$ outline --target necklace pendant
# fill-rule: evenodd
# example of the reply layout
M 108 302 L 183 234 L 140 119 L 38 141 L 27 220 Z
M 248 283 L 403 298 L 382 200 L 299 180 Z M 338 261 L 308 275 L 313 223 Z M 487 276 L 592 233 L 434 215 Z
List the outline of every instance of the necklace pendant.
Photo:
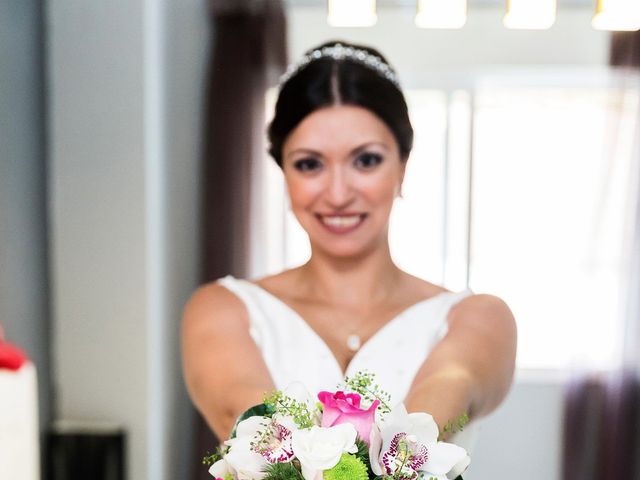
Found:
M 351 352 L 356 352 L 360 349 L 361 345 L 361 339 L 359 335 L 355 334 L 350 334 L 347 338 L 347 346 Z

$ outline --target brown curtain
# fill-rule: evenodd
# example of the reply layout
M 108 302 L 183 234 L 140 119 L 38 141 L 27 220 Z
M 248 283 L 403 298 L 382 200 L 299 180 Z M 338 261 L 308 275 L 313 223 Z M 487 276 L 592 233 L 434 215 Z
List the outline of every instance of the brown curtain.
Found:
M 571 382 L 566 390 L 565 403 L 563 453 L 563 480 L 640 480 L 640 253 L 640 216 L 630 230 L 634 236 L 629 256 L 630 274 L 627 287 L 628 306 L 626 318 L 623 361 L 619 371 L 603 374 L 585 374 Z M 612 34 L 610 64 L 632 74 L 640 73 L 640 32 Z M 636 196 L 636 214 L 640 214 L 640 192 L 633 192 Z M 637 82 L 635 75 L 628 75 L 630 82 Z M 640 155 L 636 160 L 640 163 Z
M 212 56 L 209 66 L 204 133 L 205 144 L 201 172 L 201 279 L 204 284 L 228 274 L 240 277 L 247 275 L 249 244 L 249 213 L 252 171 L 256 161 L 263 153 L 265 92 L 270 86 L 275 85 L 286 64 L 286 52 L 285 19 L 281 0 L 211 0 L 210 7 L 212 22 Z M 218 442 L 201 417 L 196 413 L 193 480 L 211 479 L 201 461 L 207 451 L 212 452 Z
M 581 377 L 570 383 L 565 396 L 563 455 L 563 480 L 640 480 L 640 386 L 637 373 L 632 370 L 623 370 L 619 372 Z
M 627 66 L 636 68 L 640 67 L 640 32 L 617 32 L 612 34 L 610 46 L 610 54 L 609 63 L 613 66 Z

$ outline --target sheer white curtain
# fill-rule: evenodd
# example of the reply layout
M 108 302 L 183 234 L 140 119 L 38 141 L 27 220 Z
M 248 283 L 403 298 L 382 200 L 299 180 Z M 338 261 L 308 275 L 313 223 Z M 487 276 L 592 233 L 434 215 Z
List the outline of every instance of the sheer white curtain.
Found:
M 617 292 L 621 309 L 610 320 L 618 326 L 616 335 L 619 345 L 619 353 L 609 369 L 597 372 L 585 368 L 568 383 L 565 408 L 563 478 L 584 480 L 635 479 L 640 479 L 640 358 L 640 126 L 640 110 L 636 104 L 633 132 L 624 132 L 623 111 L 613 112 L 607 126 L 608 140 L 604 154 L 610 159 L 609 168 L 603 172 L 601 195 L 597 200 L 597 205 L 604 205 L 616 192 L 607 187 L 621 149 L 621 135 L 632 133 L 633 143 L 626 153 L 630 160 L 625 168 L 626 188 L 625 211 L 621 212 L 624 222 L 618 227 L 623 229 L 617 255 L 619 266 L 618 273 L 619 285 Z M 638 68 L 616 68 L 614 91 L 623 106 L 626 93 L 640 91 L 640 78 Z M 605 236 L 610 232 L 599 230 L 594 233 Z M 628 60 L 634 56 L 624 55 Z

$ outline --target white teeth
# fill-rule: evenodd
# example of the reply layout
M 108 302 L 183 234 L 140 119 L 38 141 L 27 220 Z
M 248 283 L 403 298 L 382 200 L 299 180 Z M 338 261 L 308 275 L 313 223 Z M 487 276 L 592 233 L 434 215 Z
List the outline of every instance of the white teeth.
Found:
M 333 216 L 329 217 L 323 216 L 322 219 L 323 223 L 329 226 L 341 228 L 346 228 L 354 226 L 361 221 L 361 215 L 356 215 L 354 216 Z

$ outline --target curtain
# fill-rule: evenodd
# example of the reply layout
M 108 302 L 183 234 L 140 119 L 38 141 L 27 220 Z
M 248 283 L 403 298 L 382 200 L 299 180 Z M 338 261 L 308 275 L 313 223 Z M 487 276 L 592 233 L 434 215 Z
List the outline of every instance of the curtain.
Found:
M 275 85 L 286 64 L 286 44 L 284 11 L 280 0 L 212 0 L 210 4 L 212 23 L 213 47 L 209 67 L 204 126 L 204 152 L 201 168 L 201 279 L 203 284 L 229 274 L 240 277 L 247 275 L 249 249 L 249 210 L 251 199 L 252 171 L 263 154 L 265 93 L 268 87 Z M 200 415 L 196 414 L 193 480 L 211 478 L 201 461 L 205 454 L 214 450 L 217 441 Z
M 625 291 L 621 292 L 627 307 L 622 320 L 624 324 L 619 368 L 612 372 L 583 374 L 570 382 L 566 391 L 565 402 L 563 453 L 563 479 L 600 480 L 640 480 L 640 188 L 640 135 L 637 127 L 636 144 L 631 172 L 633 188 L 629 202 L 631 206 L 627 241 L 623 248 L 623 257 L 626 264 Z M 637 87 L 640 70 L 640 32 L 612 34 L 610 63 L 621 76 L 623 87 Z

